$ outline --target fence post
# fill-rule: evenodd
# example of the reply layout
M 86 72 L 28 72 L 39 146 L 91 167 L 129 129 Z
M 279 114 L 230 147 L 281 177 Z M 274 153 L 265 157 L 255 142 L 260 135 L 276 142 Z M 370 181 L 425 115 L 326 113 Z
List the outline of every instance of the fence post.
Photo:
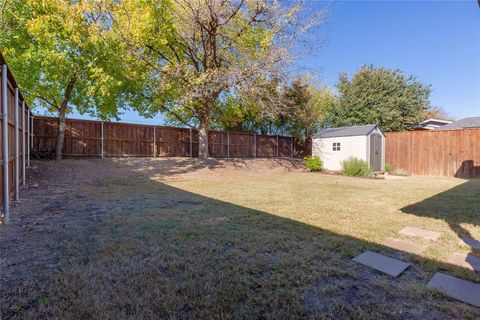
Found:
M 14 112 L 14 187 L 15 201 L 19 201 L 19 144 L 18 137 L 19 125 L 18 120 L 19 98 L 19 89 L 15 88 Z
M 25 101 L 23 101 L 22 106 L 22 184 L 25 185 L 26 183 L 26 152 L 25 135 L 26 131 L 25 114 Z
M 296 157 L 295 156 L 295 138 L 293 137 L 291 138 L 292 142 L 292 158 Z
M 279 155 L 279 137 L 277 134 L 276 141 L 276 156 L 278 159 Z
M 190 144 L 189 155 L 191 159 L 193 156 L 193 147 L 192 134 L 192 130 L 190 127 L 189 132 Z
M 228 131 L 227 134 L 227 158 L 230 158 L 230 136 Z
M 30 114 L 31 114 L 30 110 L 28 110 L 27 119 L 27 126 L 28 131 L 27 136 L 27 167 L 29 168 L 31 167 L 30 162 L 30 158 L 31 140 L 31 118 Z
M 3 200 L 4 220 L 5 224 L 9 222 L 10 213 L 9 208 L 9 184 L 8 186 L 9 179 L 8 175 L 9 171 L 8 169 L 9 163 L 8 140 L 8 107 L 7 72 L 8 72 L 6 63 L 2 67 L 2 80 L 1 84 L 2 96 L 2 146 L 3 174 Z
M 153 157 L 156 157 L 156 127 L 154 124 L 153 129 Z
M 34 117 L 32 114 L 31 119 L 31 148 L 33 148 L 34 142 Z
M 254 157 L 257 157 L 257 153 L 256 138 L 256 134 L 254 134 Z
M 101 125 L 101 157 L 103 160 L 104 156 L 104 123 L 102 120 Z

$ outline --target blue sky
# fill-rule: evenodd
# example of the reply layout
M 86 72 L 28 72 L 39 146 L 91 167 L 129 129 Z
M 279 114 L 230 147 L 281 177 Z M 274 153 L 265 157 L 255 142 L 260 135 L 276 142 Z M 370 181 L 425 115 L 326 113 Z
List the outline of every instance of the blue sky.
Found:
M 407 74 L 415 74 L 421 82 L 432 85 L 431 104 L 445 109 L 453 118 L 461 118 L 469 116 L 480 116 L 480 7 L 475 0 L 469 1 L 410 1 L 406 2 L 382 1 L 339 1 L 310 3 L 319 7 L 328 4 L 330 11 L 326 23 L 316 31 L 314 36 L 325 44 L 314 54 L 305 55 L 298 61 L 298 65 L 317 75 L 322 83 L 334 87 L 336 81 L 340 72 L 346 72 L 351 75 L 363 64 L 372 64 L 394 69 L 401 69 Z M 160 115 L 154 119 L 143 119 L 134 112 L 126 112 L 122 117 L 122 121 L 145 123 L 162 123 L 163 119 Z M 77 113 L 71 117 L 80 117 Z
M 460 118 L 470 116 L 480 116 L 480 8 L 476 1 L 410 1 L 406 2 L 380 1 L 361 2 L 357 1 L 337 1 L 330 4 L 331 12 L 326 25 L 319 32 L 325 39 L 325 44 L 315 57 L 303 58 L 300 64 L 313 70 L 320 70 L 320 77 L 326 84 L 334 86 L 340 72 L 344 71 L 351 75 L 363 64 L 372 64 L 394 69 L 401 69 L 407 74 L 415 74 L 421 82 L 432 85 L 431 103 L 446 110 L 453 118 Z

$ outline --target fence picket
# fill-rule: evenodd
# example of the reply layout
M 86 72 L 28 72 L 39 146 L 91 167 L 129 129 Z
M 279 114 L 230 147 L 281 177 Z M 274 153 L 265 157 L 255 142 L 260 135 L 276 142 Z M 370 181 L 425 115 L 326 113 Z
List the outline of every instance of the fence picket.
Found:
M 385 133 L 386 137 L 386 162 L 391 164 L 395 168 L 402 168 L 413 174 L 426 175 L 433 175 L 452 176 L 464 178 L 480 178 L 480 155 L 478 151 L 480 148 L 476 141 L 480 141 L 480 129 L 472 128 L 471 129 L 455 130 L 413 131 Z
M 10 220 L 10 200 L 12 196 L 14 200 L 20 200 L 20 183 L 25 184 L 26 180 L 25 159 L 25 153 L 29 151 L 25 146 L 25 112 L 29 113 L 29 109 L 26 105 L 22 94 L 19 89 L 11 72 L 3 57 L 0 52 L 0 106 L 1 114 L 0 119 L 2 146 L 0 157 L 2 163 L 2 167 L 0 171 L 0 193 L 1 195 L 0 200 L 2 211 L 0 215 L 0 223 L 8 223 Z
M 90 128 L 100 125 L 99 121 L 87 120 L 67 119 L 67 128 L 64 151 L 64 156 L 97 156 L 102 154 L 106 157 L 111 156 L 153 156 L 166 156 L 195 157 L 198 152 L 197 144 L 198 132 L 194 129 L 106 122 L 101 122 L 101 139 L 98 138 L 98 132 Z M 209 131 L 209 142 L 210 156 L 215 157 L 237 158 L 246 157 L 289 157 L 295 154 L 293 149 L 297 147 L 287 142 L 294 141 L 292 137 L 258 135 L 249 133 L 233 132 Z M 55 146 L 57 127 L 57 118 L 37 116 L 35 120 L 33 151 L 39 154 L 52 154 Z M 305 143 L 304 152 L 299 152 L 300 157 L 309 152 L 310 145 Z M 90 146 L 101 140 L 101 151 Z M 82 144 L 85 148 L 79 149 L 73 147 Z M 151 138 L 153 134 L 153 145 Z

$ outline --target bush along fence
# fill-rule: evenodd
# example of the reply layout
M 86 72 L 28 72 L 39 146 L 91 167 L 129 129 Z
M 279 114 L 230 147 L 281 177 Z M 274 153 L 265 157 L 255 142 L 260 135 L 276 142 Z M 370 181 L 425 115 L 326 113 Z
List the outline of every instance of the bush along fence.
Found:
M 21 184 L 25 185 L 26 181 L 26 167 L 30 165 L 31 128 L 30 126 L 32 117 L 29 110 L 10 70 L 3 57 L 0 52 L 0 65 L 1 69 L 0 73 L 1 85 L 0 95 L 1 109 L 2 116 L 0 118 L 2 128 L 0 141 L 2 146 L 1 153 L 2 170 L 0 170 L 1 180 L 0 187 L 2 196 L 1 197 L 2 210 L 1 217 L 1 223 L 8 223 L 10 218 L 10 200 L 13 195 L 14 200 L 19 200 L 19 188 Z
M 386 133 L 386 162 L 391 164 L 395 168 L 402 168 L 413 174 L 426 175 L 452 176 L 463 178 L 480 178 L 480 128 L 476 129 L 453 130 L 445 130 L 417 131 Z
M 69 157 L 173 157 L 198 157 L 198 131 L 194 129 L 160 126 L 72 119 L 67 119 L 64 149 L 64 156 Z M 264 135 L 235 132 L 209 131 L 209 153 L 211 157 L 220 158 L 286 157 L 303 157 L 310 154 L 311 143 L 308 139 L 303 145 L 293 137 Z M 35 116 L 33 126 L 33 156 L 39 158 L 53 158 L 58 130 L 58 119 L 54 117 Z

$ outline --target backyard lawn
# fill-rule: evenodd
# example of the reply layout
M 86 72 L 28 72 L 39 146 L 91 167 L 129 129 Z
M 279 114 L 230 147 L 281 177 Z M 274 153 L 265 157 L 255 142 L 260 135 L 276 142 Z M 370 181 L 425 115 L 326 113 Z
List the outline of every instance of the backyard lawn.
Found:
M 2 227 L 1 255 L 2 275 L 1 311 L 4 318 L 193 319 L 231 318 L 236 319 L 348 318 L 433 319 L 480 318 L 480 309 L 456 301 L 425 287 L 436 270 L 480 283 L 480 273 L 446 263 L 453 252 L 470 252 L 470 248 L 459 243 L 460 237 L 467 236 L 480 240 L 480 180 L 414 176 L 396 180 L 354 178 L 305 172 L 300 162 L 284 160 L 203 160 L 180 158 L 154 159 L 65 160 L 58 162 L 37 162 L 21 201 L 11 212 L 13 224 Z M 351 258 L 366 250 L 372 250 L 413 264 L 396 279 L 354 262 Z M 389 248 L 381 243 L 388 237 L 407 239 L 429 246 L 423 253 L 415 255 Z M 407 225 L 441 233 L 437 241 L 410 238 L 398 232 Z

